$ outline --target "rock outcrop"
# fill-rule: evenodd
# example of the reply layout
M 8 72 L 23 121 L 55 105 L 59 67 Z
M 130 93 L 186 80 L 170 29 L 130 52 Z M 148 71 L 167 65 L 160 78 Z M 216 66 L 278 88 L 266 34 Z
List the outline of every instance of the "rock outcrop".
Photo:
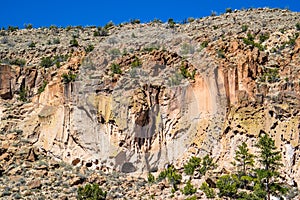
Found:
M 157 23 L 141 24 L 128 24 L 112 27 L 109 31 L 109 36 L 97 37 L 92 35 L 97 29 L 92 27 L 50 30 L 46 29 L 24 30 L 13 32 L 4 31 L 0 39 L 2 43 L 0 57 L 5 64 L 0 65 L 0 103 L 1 133 L 7 138 L 9 133 L 15 130 L 22 130 L 22 137 L 30 142 L 32 148 L 25 158 L 35 162 L 35 148 L 40 149 L 51 157 L 79 167 L 110 172 L 116 171 L 138 176 L 163 169 L 165 165 L 171 163 L 180 168 L 189 156 L 194 155 L 201 156 L 209 154 L 217 161 L 219 170 L 234 170 L 231 165 L 236 147 L 245 140 L 253 153 L 257 153 L 256 142 L 259 135 L 263 132 L 269 133 L 282 153 L 284 165 L 281 169 L 283 179 L 294 188 L 300 185 L 299 137 L 300 85 L 299 79 L 300 53 L 300 44 L 299 31 L 295 26 L 295 22 L 300 21 L 300 14 L 284 10 L 268 9 L 257 9 L 224 14 L 220 16 L 198 19 L 191 23 L 176 25 L 173 29 L 166 24 Z M 42 39 L 36 42 L 35 50 L 26 46 L 26 38 L 33 34 L 37 35 Z M 0 157 L 7 161 L 11 155 L 3 143 Z M 25 66 L 11 65 L 9 61 L 17 58 L 26 60 Z M 52 60 L 51 66 L 41 67 L 39 63 L 49 55 Z M 79 40 L 79 47 L 68 47 L 72 35 Z M 60 44 L 43 44 L 42 37 L 51 41 L 55 38 L 60 38 Z M 33 189 L 43 187 L 40 181 L 29 182 L 28 187 Z M 82 181 L 79 177 L 69 182 L 74 185 Z M 87 51 L 88 44 L 95 47 L 91 52 Z

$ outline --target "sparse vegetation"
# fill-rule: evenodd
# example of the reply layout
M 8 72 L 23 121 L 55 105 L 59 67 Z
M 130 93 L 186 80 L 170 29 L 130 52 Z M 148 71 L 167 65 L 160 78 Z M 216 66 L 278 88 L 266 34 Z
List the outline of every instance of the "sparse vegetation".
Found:
M 109 54 L 113 56 L 114 57 L 120 56 L 121 55 L 121 51 L 120 50 L 116 48 L 113 48 L 109 50 Z
M 94 46 L 91 44 L 89 44 L 86 48 L 85 46 L 85 51 L 88 53 L 94 50 Z
M 241 30 L 243 31 L 241 32 L 246 32 L 248 29 L 248 25 L 242 25 Z
M 257 144 L 257 147 L 260 149 L 259 154 L 259 160 L 258 160 L 261 165 L 261 167 L 257 169 L 255 169 L 256 175 L 257 173 L 256 186 L 266 194 L 268 200 L 270 200 L 270 196 L 271 194 L 279 196 L 286 193 L 288 189 L 282 186 L 278 181 L 280 174 L 277 169 L 284 164 L 281 163 L 281 151 L 276 150 L 275 142 L 273 139 L 266 134 L 262 134 L 264 135 L 261 135 Z
M 142 63 L 139 58 L 135 56 L 134 60 L 131 64 L 131 66 L 132 68 L 139 67 L 143 64 Z
M 54 38 L 53 40 L 53 44 L 60 44 L 60 39 L 58 38 Z
M 174 28 L 176 23 L 174 21 L 171 17 L 169 20 L 168 18 L 168 24 L 170 28 Z
M 180 53 L 184 55 L 187 54 L 193 54 L 195 52 L 195 48 L 191 45 L 187 43 L 183 43 L 181 46 L 181 50 Z
M 112 21 L 109 22 L 104 26 L 105 31 L 106 30 L 107 30 L 115 25 L 114 24 Z
M 18 30 L 19 30 L 19 27 L 17 26 L 8 26 L 7 30 L 11 32 Z
M 203 41 L 201 44 L 202 49 L 203 48 L 206 48 L 207 47 L 209 42 L 207 41 Z
M 201 159 L 197 157 L 193 156 L 194 157 L 191 157 L 187 164 L 184 165 L 184 172 L 188 175 L 193 175 L 196 168 L 198 168 L 200 165 Z
M 73 36 L 73 37 L 70 41 L 70 47 L 78 47 L 79 45 L 78 41 L 77 41 L 75 36 Z
M 217 166 L 216 163 L 214 163 L 212 158 L 207 154 L 207 155 L 203 157 L 199 171 L 202 175 L 205 175 L 207 171 L 214 169 Z
M 155 182 L 155 178 L 153 174 L 151 173 L 149 173 L 148 176 L 148 183 L 154 183 Z
M 226 8 L 226 11 L 224 12 L 228 13 L 232 13 L 232 9 L 230 8 Z
M 28 47 L 33 48 L 37 45 L 36 44 L 35 42 L 30 42 L 28 46 Z
M 108 36 L 108 32 L 107 28 L 97 27 L 99 28 L 95 31 L 94 32 L 94 37 L 103 36 L 101 37 L 105 36 Z
M 179 72 L 175 72 L 174 75 L 169 78 L 168 83 L 169 86 L 176 86 L 180 84 L 182 79 L 184 79 L 184 78 Z
M 248 33 L 247 36 L 247 38 L 243 38 L 243 42 L 247 45 L 251 46 L 252 47 L 256 47 L 261 51 L 262 51 L 266 48 L 264 46 L 259 43 L 254 42 L 255 37 L 250 33 Z
M 43 84 L 39 87 L 38 92 L 38 94 L 41 94 L 45 89 L 48 83 L 46 82 L 48 81 L 43 81 Z
M 87 184 L 83 187 L 79 187 L 77 193 L 77 199 L 80 200 L 105 200 L 106 198 L 107 192 L 103 191 L 99 186 L 98 184 Z
M 274 83 L 280 81 L 280 77 L 279 72 L 277 68 L 264 68 L 263 71 L 262 75 L 260 77 L 260 81 L 263 82 Z
M 138 19 L 131 19 L 130 22 L 132 24 L 140 24 L 140 20 Z
M 177 186 L 179 184 L 180 184 L 182 178 L 181 174 L 179 174 L 173 165 L 170 165 L 169 167 L 160 173 L 157 179 L 158 182 L 166 178 L 167 178 L 168 181 L 172 186 L 175 191 L 178 189 Z
M 203 183 L 202 184 L 200 188 L 200 190 L 202 190 L 205 194 L 207 198 L 215 198 L 216 195 L 214 189 L 209 187 L 209 185 L 205 182 Z
M 211 15 L 209 15 L 213 17 L 217 15 L 217 12 L 215 11 L 211 11 Z
M 49 29 L 51 30 L 55 30 L 59 28 L 55 25 L 50 25 Z
M 47 68 L 52 66 L 53 62 L 51 58 L 52 57 L 43 57 L 40 64 L 41 66 Z
M 191 23 L 195 21 L 195 18 L 191 17 L 189 17 L 188 20 L 189 23 Z
M 260 34 L 259 38 L 260 42 L 261 43 L 262 43 L 268 39 L 269 39 L 269 33 L 263 33 L 265 34 Z
M 299 31 L 300 31 L 300 23 L 298 23 L 300 22 L 296 23 L 295 27 L 296 25 L 296 30 Z
M 150 45 L 152 46 L 148 46 L 144 47 L 143 51 L 147 52 L 151 52 L 155 50 L 159 50 L 160 48 L 160 46 L 158 45 Z
M 46 57 L 43 57 L 41 60 L 40 66 L 47 68 L 53 66 L 54 64 L 58 67 L 60 67 L 60 63 L 66 61 L 70 57 L 67 55 L 56 55 L 58 56 L 54 56 L 53 60 L 50 56 Z
M 25 102 L 27 102 L 27 98 L 28 94 L 27 95 L 27 90 L 24 85 L 21 85 L 20 91 L 19 92 L 19 96 L 18 100 Z
M 186 184 L 182 190 L 180 191 L 185 195 L 191 195 L 195 193 L 196 193 L 197 189 L 198 188 L 196 188 L 191 184 L 191 180 L 188 180 Z
M 62 73 L 62 78 L 64 83 L 69 84 L 67 83 L 74 82 L 76 79 L 77 75 L 72 73 L 67 73 L 69 74 L 64 73 L 63 75 Z
M 120 65 L 115 63 L 112 63 L 110 67 L 110 68 L 112 72 L 112 76 L 115 74 L 122 74 L 122 71 Z
M 223 49 L 219 49 L 218 48 L 217 53 L 218 58 L 226 58 L 225 54 Z
M 236 175 L 222 175 L 218 180 L 216 184 L 218 189 L 219 189 L 219 197 L 223 197 L 224 196 L 232 198 L 236 197 L 237 193 L 238 185 L 238 180 Z
M 184 78 L 189 78 L 193 80 L 195 79 L 196 70 L 193 70 L 192 73 L 190 73 L 184 64 L 182 64 L 179 69 L 181 74 Z
M 18 58 L 11 60 L 8 61 L 8 63 L 12 65 L 16 65 L 21 67 L 25 66 L 26 62 L 26 60 Z
M 24 24 L 24 28 L 29 30 L 33 28 L 33 25 L 31 24 Z

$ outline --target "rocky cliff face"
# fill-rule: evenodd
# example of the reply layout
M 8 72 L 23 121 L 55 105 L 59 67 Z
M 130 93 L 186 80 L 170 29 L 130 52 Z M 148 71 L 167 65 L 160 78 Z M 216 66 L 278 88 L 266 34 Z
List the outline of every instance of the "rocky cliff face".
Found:
M 142 24 L 128 24 L 110 27 L 108 36 L 97 37 L 92 34 L 98 30 L 92 27 L 87 28 L 22 30 L 14 32 L 2 31 L 0 57 L 3 61 L 0 67 L 0 93 L 1 101 L 0 110 L 2 135 L 22 129 L 22 136 L 30 141 L 32 145 L 43 150 L 53 157 L 67 162 L 75 166 L 85 166 L 92 169 L 107 171 L 119 171 L 139 175 L 146 172 L 161 170 L 168 162 L 180 167 L 189 156 L 210 154 L 217 161 L 219 170 L 233 170 L 231 165 L 237 145 L 244 141 L 250 146 L 252 153 L 256 152 L 255 144 L 260 133 L 267 132 L 275 139 L 276 145 L 282 152 L 283 159 L 282 176 L 291 186 L 300 185 L 299 136 L 299 89 L 300 43 L 299 32 L 295 25 L 300 19 L 300 14 L 283 10 L 259 9 L 224 14 L 220 16 L 198 19 L 188 24 L 176 25 L 173 29 L 167 24 L 156 23 Z M 53 59 L 49 68 L 41 67 L 40 63 L 47 55 Z M 80 42 L 78 47 L 70 47 L 71 36 Z M 26 60 L 25 66 L 11 62 L 17 58 Z M 36 47 L 28 47 L 28 41 L 34 42 Z M 87 49 L 88 44 L 95 47 L 90 53 Z M 59 44 L 53 44 L 53 39 L 59 39 Z M 72 79 L 73 74 L 77 75 L 76 79 Z

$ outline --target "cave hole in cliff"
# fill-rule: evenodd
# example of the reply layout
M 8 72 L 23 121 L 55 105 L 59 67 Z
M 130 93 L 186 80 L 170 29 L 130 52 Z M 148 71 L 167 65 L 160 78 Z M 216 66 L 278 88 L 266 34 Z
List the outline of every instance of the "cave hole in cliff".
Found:
M 124 139 L 123 141 L 122 139 L 119 143 L 119 147 L 122 147 L 125 143 Z
M 85 165 L 87 166 L 85 167 L 91 167 L 92 165 L 92 163 L 91 162 L 87 162 Z

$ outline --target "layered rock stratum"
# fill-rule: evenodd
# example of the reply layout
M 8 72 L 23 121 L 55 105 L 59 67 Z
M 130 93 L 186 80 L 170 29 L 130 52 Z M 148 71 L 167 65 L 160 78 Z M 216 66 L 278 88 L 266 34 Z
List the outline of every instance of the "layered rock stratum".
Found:
M 109 198 L 147 198 L 153 195 L 159 198 L 170 198 L 169 193 L 157 188 L 166 186 L 148 186 L 142 178 L 145 174 L 162 170 L 166 164 L 173 164 L 180 169 L 190 156 L 203 156 L 207 154 L 213 157 L 218 166 L 217 171 L 234 171 L 232 164 L 236 148 L 242 141 L 246 141 L 252 153 L 257 154 L 256 142 L 260 133 L 268 133 L 275 141 L 276 146 L 282 153 L 281 179 L 291 186 L 300 189 L 300 154 L 299 150 L 300 82 L 300 43 L 299 32 L 300 14 L 286 10 L 274 9 L 251 9 L 198 19 L 186 24 L 177 24 L 173 27 L 166 23 L 152 22 L 145 24 L 128 23 L 109 27 L 107 35 L 97 36 L 99 29 L 95 27 L 43 28 L 18 30 L 14 31 L 2 30 L 0 35 L 0 113 L 1 121 L 0 174 L 2 197 L 13 198 L 17 194 L 30 200 L 40 195 L 49 198 L 65 197 L 75 198 L 76 186 L 85 182 L 97 181 L 111 188 Z M 41 66 L 42 61 L 47 57 L 51 59 L 50 66 Z M 74 39 L 78 41 L 79 46 L 69 43 Z M 53 194 L 50 189 L 57 190 L 60 186 L 59 193 Z M 121 173 L 120 180 L 116 180 L 116 173 Z M 16 59 L 25 60 L 25 64 L 20 64 Z M 9 186 L 5 186 L 10 180 L 16 180 Z M 124 183 L 123 190 L 117 186 Z M 25 184 L 19 184 L 20 178 Z

